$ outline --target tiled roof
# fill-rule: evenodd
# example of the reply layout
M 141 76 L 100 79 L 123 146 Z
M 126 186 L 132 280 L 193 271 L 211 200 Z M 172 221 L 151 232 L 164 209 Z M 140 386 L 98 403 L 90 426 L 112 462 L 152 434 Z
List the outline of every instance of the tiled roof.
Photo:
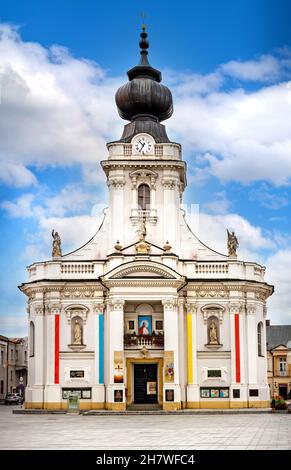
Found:
M 290 341 L 291 343 L 291 325 L 268 325 L 266 330 L 267 342 L 267 349 L 270 350 L 281 344 L 287 346 L 288 341 Z

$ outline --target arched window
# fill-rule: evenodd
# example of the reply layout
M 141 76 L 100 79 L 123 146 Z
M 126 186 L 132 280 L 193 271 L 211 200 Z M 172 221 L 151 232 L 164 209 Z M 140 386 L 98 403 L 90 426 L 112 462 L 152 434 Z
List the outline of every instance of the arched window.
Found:
M 150 208 L 150 189 L 148 185 L 146 184 L 141 184 L 138 188 L 138 209 L 143 210 L 149 210 Z
M 31 321 L 30 320 L 29 331 L 29 356 L 32 357 L 34 356 L 35 348 L 35 327 L 33 322 Z
M 258 352 L 258 356 L 263 356 L 263 345 L 262 341 L 263 329 L 263 325 L 261 321 L 257 326 L 257 334 Z

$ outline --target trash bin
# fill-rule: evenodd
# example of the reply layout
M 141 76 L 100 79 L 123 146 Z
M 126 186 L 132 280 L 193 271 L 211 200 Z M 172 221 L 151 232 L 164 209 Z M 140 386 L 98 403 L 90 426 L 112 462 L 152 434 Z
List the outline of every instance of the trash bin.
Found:
M 68 396 L 68 406 L 67 411 L 71 413 L 78 413 L 80 408 L 79 397 L 79 393 L 77 392 L 70 392 Z

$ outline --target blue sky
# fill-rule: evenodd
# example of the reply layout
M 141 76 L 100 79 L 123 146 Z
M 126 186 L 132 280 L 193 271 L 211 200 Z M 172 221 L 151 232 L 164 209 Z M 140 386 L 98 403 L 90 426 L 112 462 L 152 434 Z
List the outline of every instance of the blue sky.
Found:
M 291 179 L 291 33 L 290 29 L 291 5 L 289 0 L 203 0 L 174 2 L 161 0 L 100 2 L 85 0 L 11 1 L 2 3 L 0 15 L 0 73 L 1 95 L 0 118 L 0 211 L 2 235 L 0 245 L 2 262 L 0 296 L 0 333 L 11 336 L 25 334 L 25 299 L 16 286 L 26 279 L 25 265 L 50 257 L 51 229 L 55 226 L 61 233 L 65 251 L 78 247 L 94 233 L 107 198 L 105 182 L 98 162 L 106 157 L 105 143 L 120 136 L 123 124 L 115 109 L 114 94 L 118 86 L 126 80 L 126 71 L 137 62 L 141 11 L 145 11 L 150 43 L 150 62 L 163 71 L 164 82 L 173 90 L 175 114 L 167 123 L 169 137 L 182 143 L 189 170 L 185 204 L 199 204 L 200 214 L 199 237 L 216 249 L 225 251 L 225 227 L 234 228 L 240 239 L 240 257 L 259 261 L 267 266 L 267 280 L 275 284 L 276 292 L 269 304 L 269 317 L 276 323 L 291 323 L 291 273 L 290 183 Z

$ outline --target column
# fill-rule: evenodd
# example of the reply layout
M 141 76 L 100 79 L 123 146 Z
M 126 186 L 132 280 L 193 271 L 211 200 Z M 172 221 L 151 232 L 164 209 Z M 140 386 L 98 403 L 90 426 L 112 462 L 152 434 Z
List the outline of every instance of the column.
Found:
M 187 374 L 188 378 L 187 393 L 187 408 L 199 408 L 199 392 L 198 378 L 197 349 L 197 314 L 198 308 L 196 302 L 192 303 L 188 301 L 187 306 Z
M 156 177 L 154 176 L 151 177 L 150 186 L 150 209 L 150 216 L 152 221 L 156 220 L 157 215 L 156 202 Z
M 43 303 L 38 304 L 33 304 L 29 305 L 29 323 L 32 321 L 34 325 L 34 339 L 29 335 L 28 362 L 28 383 L 25 394 L 26 401 L 25 402 L 25 408 L 43 408 L 44 404 L 44 312 Z M 34 341 L 33 355 L 31 355 L 32 347 L 30 342 Z M 29 325 L 29 334 L 31 334 L 31 329 Z
M 247 407 L 247 388 L 245 378 L 245 363 L 246 359 L 245 354 L 245 339 L 244 316 L 244 311 L 242 303 L 239 301 L 234 301 L 229 304 L 230 324 L 231 354 L 231 367 L 230 374 L 231 378 L 230 393 L 230 408 L 242 408 Z
M 185 300 L 181 297 L 178 302 L 178 314 L 179 336 L 179 362 L 180 378 L 181 396 L 182 408 L 186 408 L 186 395 L 187 373 L 187 342 L 186 325 L 185 304 Z
M 137 221 L 139 216 L 138 213 L 138 203 L 137 184 L 137 179 L 136 175 L 131 177 L 132 183 L 131 189 L 132 193 L 132 202 L 131 217 L 137 218 Z
M 164 355 L 164 370 L 163 399 L 163 409 L 168 410 L 176 410 L 181 408 L 181 394 L 180 385 L 179 362 L 179 328 L 178 319 L 177 298 L 170 298 L 162 301 L 164 308 Z
M 124 187 L 125 183 L 123 175 L 117 174 L 119 175 L 111 175 L 108 179 L 109 195 L 111 219 L 111 243 L 108 245 L 113 247 L 118 239 L 123 246 L 124 238 Z
M 55 304 L 49 304 L 45 306 L 45 356 L 46 354 L 45 361 L 46 365 L 45 374 L 44 404 L 44 408 L 55 409 L 61 409 L 61 398 L 60 375 L 60 360 L 59 356 L 60 348 L 60 323 L 61 305 L 57 303 Z
M 177 247 L 178 219 L 178 213 L 180 206 L 177 183 L 178 183 L 177 179 L 172 177 L 165 177 L 162 179 L 162 183 L 164 190 L 164 197 L 163 206 L 164 210 L 163 219 L 164 230 L 163 237 L 165 241 L 168 239 L 173 248 L 174 253 Z
M 104 306 L 103 301 L 100 301 L 93 304 L 94 324 L 94 348 L 95 352 L 94 375 L 94 384 L 92 388 L 92 409 L 103 409 L 104 407 L 105 396 L 104 379 Z
M 124 300 L 115 298 L 111 298 L 108 303 L 108 309 L 107 324 L 108 332 L 107 337 L 109 342 L 108 347 L 108 381 L 106 389 L 106 408 L 114 410 L 126 410 L 125 387 L 125 371 L 124 348 Z

